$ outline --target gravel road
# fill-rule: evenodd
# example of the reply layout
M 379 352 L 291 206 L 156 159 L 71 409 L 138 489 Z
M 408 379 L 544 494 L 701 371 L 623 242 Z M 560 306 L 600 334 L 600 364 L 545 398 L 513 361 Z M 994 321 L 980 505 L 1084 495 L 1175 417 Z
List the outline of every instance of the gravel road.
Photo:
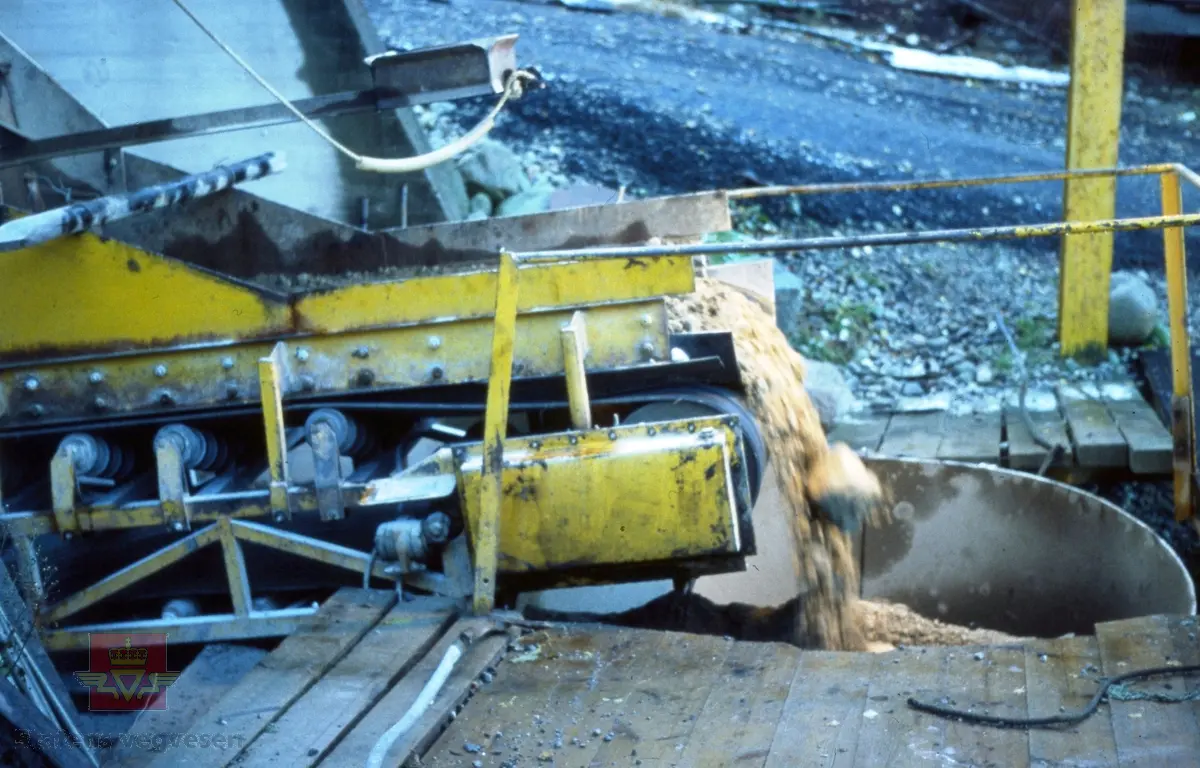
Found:
M 781 182 L 980 175 L 1053 169 L 1062 165 L 1065 130 L 1065 89 L 967 82 L 900 71 L 831 43 L 777 32 L 731 33 L 712 27 L 643 13 L 597 14 L 512 0 L 410 0 L 367 0 L 367 6 L 383 37 L 398 49 L 517 32 L 519 61 L 539 67 L 550 87 L 514 105 L 494 133 L 519 151 L 553 144 L 563 150 L 563 168 L 572 175 L 649 192 L 680 192 L 742 184 L 745 171 L 766 182 Z M 1059 185 L 1039 184 L 954 192 L 844 197 L 807 201 L 804 216 L 826 227 L 853 227 L 880 221 L 890 228 L 1046 221 L 1061 217 Z M 1197 157 L 1200 146 L 1200 123 L 1183 122 L 1200 104 L 1194 89 L 1170 87 L 1130 76 L 1120 158 L 1127 164 Z M 1162 241 L 1154 233 L 1118 234 L 1117 264 L 1158 267 Z M 1118 214 L 1150 214 L 1158 209 L 1157 185 L 1148 179 L 1121 185 Z M 459 106 L 453 113 L 459 126 L 471 125 L 490 106 L 485 102 Z M 1052 251 L 1057 243 L 1043 239 L 1038 246 Z

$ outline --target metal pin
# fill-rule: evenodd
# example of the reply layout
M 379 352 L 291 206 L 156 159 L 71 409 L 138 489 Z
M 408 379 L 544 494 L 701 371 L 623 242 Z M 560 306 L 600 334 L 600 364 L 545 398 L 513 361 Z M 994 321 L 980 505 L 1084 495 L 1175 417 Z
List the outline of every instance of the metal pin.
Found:
M 302 362 L 306 362 L 309 358 L 309 351 L 305 348 L 298 348 L 296 351 L 296 357 L 298 361 Z
M 154 367 L 153 373 L 157 377 L 162 378 L 166 376 L 168 372 L 167 366 L 163 364 L 159 364 Z
M 234 360 L 231 356 L 227 356 L 222 359 L 221 364 L 224 370 L 231 370 L 234 366 Z
M 38 379 L 34 377 L 30 377 L 25 380 L 24 384 L 24 388 L 26 391 L 33 392 L 38 390 L 40 385 Z
M 94 371 L 89 374 L 88 379 L 90 383 L 94 385 L 99 384 L 103 381 L 104 377 L 100 371 Z
M 437 336 L 431 336 L 428 340 L 428 348 L 435 350 L 441 347 L 441 339 Z

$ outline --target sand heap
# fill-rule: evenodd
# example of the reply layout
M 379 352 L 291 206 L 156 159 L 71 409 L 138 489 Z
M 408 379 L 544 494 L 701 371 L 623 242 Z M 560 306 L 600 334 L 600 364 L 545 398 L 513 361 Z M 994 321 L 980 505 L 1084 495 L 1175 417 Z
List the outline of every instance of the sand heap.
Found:
M 867 641 L 858 614 L 859 572 L 850 537 L 831 522 L 813 514 L 813 501 L 820 493 L 867 504 L 873 517 L 882 507 L 878 482 L 846 447 L 830 449 L 815 409 L 802 385 L 805 375 L 804 361 L 777 327 L 770 309 L 752 296 L 730 285 L 707 279 L 698 279 L 695 293 L 668 302 L 672 331 L 731 330 L 750 409 L 759 423 L 786 502 L 795 542 L 794 568 L 801 588 L 801 609 L 792 642 L 801 647 L 841 650 L 867 650 Z
M 858 601 L 858 612 L 863 632 L 871 650 L 882 651 L 891 649 L 898 645 L 915 646 L 949 646 L 1002 645 L 1019 642 L 1020 638 L 1000 632 L 984 629 L 974 629 L 946 623 L 920 615 L 904 605 L 882 601 Z

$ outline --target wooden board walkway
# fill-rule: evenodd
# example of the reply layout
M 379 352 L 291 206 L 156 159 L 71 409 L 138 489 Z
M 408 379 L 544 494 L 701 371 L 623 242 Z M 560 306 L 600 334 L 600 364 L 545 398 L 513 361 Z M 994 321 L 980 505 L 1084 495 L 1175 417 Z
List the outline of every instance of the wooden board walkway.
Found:
M 986 411 L 961 414 L 942 409 L 849 417 L 829 434 L 830 441 L 846 443 L 856 450 L 887 456 L 951 460 L 993 464 L 1025 471 L 1038 471 L 1050 452 L 1037 438 L 1064 447 L 1060 457 L 1052 466 L 1059 469 L 1124 470 L 1140 475 L 1170 475 L 1173 439 L 1155 410 L 1130 383 L 1112 383 L 1103 385 L 1063 386 L 1051 391 L 1029 392 L 1024 416 L 1015 393 L 1004 403 Z
M 513 768 L 520 766 L 900 766 L 934 764 L 986 766 L 1119 765 L 1200 765 L 1200 704 L 1118 700 L 1074 728 L 1026 731 L 978 727 L 916 712 L 905 704 L 909 696 L 1018 717 L 1052 714 L 1081 707 L 1095 690 L 1095 678 L 1145 667 L 1200 663 L 1197 617 L 1156 616 L 1099 625 L 1095 635 L 991 647 L 907 648 L 879 654 L 802 651 L 781 643 L 749 643 L 708 636 L 591 626 L 566 626 L 532 632 L 514 643 L 502 632 L 470 644 L 436 699 L 386 755 L 383 765 L 474 766 Z M 387 592 L 344 589 L 317 613 L 325 631 L 296 633 L 254 664 L 241 658 L 236 682 L 211 671 L 214 660 L 202 653 L 170 690 L 173 710 L 143 713 L 134 729 L 142 733 L 182 732 L 209 738 L 205 746 L 158 747 L 150 760 L 124 749 L 108 765 L 362 766 L 382 734 L 401 720 L 460 633 L 481 627 L 483 620 L 458 617 L 447 604 L 430 600 L 399 602 Z M 1165 678 L 1138 685 L 1146 690 L 1178 693 L 1196 688 L 1197 678 Z

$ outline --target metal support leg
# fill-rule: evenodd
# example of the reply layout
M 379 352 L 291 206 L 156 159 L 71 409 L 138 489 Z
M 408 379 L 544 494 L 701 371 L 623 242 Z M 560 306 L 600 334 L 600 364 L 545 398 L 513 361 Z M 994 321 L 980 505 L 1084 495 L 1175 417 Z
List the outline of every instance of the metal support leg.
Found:
M 568 397 L 571 417 L 574 428 L 580 430 L 590 429 L 592 425 L 589 393 L 586 378 L 586 370 L 584 362 L 588 351 L 588 344 L 585 318 L 582 312 L 576 311 L 571 320 L 561 331 L 562 345 Z
M 242 550 L 234 532 L 232 521 L 227 517 L 222 517 L 218 522 L 218 534 L 223 553 L 223 560 L 229 587 L 232 605 L 235 615 L 248 618 L 252 601 Z
M 263 414 L 270 475 L 270 497 L 272 510 L 277 521 L 290 520 L 291 512 L 288 490 L 289 480 L 285 423 L 282 408 L 284 361 L 286 354 L 286 346 L 281 342 L 275 346 L 271 354 L 259 360 L 260 397 Z
M 479 515 L 475 533 L 474 550 L 474 589 L 473 608 L 477 616 L 488 613 L 494 608 L 496 575 L 498 566 L 498 547 L 500 508 L 502 500 L 503 446 L 506 437 L 513 359 L 518 287 L 518 269 L 511 253 L 502 252 L 498 271 L 490 371 L 486 405 Z
M 1122 69 L 1125 34 L 1125 0 L 1079 0 L 1072 4 L 1071 78 L 1068 96 L 1068 128 L 1066 161 L 1068 170 L 1116 167 L 1122 99 Z M 1108 342 L 1108 309 L 1113 240 L 1111 231 L 1064 236 L 1062 243 L 1059 314 L 1059 332 L 1062 355 L 1095 363 L 1104 357 Z M 1112 176 L 1068 179 L 1064 187 L 1064 220 L 1087 221 L 1114 217 L 1116 179 Z
M 1175 514 L 1178 521 L 1188 520 L 1194 513 L 1195 430 L 1194 417 L 1195 403 L 1192 382 L 1188 325 L 1187 279 L 1184 228 L 1163 228 L 1165 263 L 1165 271 L 1167 279 L 1170 346 L 1173 373 L 1172 432 L 1174 441 L 1173 464 Z M 1182 212 L 1182 197 L 1179 175 L 1173 172 L 1161 174 L 1162 211 L 1164 215 L 1177 215 Z

